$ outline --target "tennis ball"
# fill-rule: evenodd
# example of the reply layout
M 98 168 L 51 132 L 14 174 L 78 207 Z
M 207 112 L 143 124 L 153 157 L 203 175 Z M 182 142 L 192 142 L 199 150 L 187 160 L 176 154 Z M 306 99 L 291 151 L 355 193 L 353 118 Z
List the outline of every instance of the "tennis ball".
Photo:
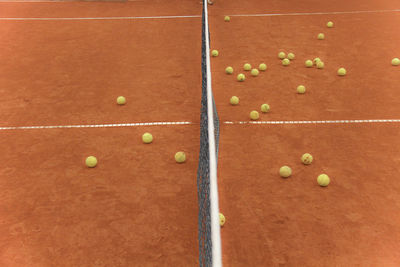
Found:
M 89 167 L 91 168 L 96 167 L 97 163 L 97 158 L 93 156 L 88 156 L 90 157 L 87 157 L 85 162 L 88 168 Z
M 330 181 L 330 180 L 329 176 L 325 174 L 322 174 L 318 176 L 317 180 L 318 184 L 322 187 L 325 187 L 329 185 Z
M 278 56 L 280 59 L 284 59 L 286 56 L 287 55 L 283 52 L 279 52 Z
M 186 156 L 184 152 L 177 152 L 175 155 L 175 159 L 177 163 L 184 163 L 186 160 Z
M 334 22 L 331 21 L 327 22 L 326 26 L 329 28 L 332 28 L 334 24 L 332 23 Z
M 233 72 L 233 68 L 230 66 L 228 66 L 225 70 L 226 73 L 228 74 L 232 74 Z
M 250 114 L 250 118 L 253 120 L 257 120 L 259 117 L 259 113 L 256 111 L 251 111 Z
M 400 65 L 400 59 L 398 58 L 393 58 L 391 62 L 393 66 L 397 66 Z
M 217 57 L 219 54 L 218 50 L 212 50 L 212 55 L 213 57 Z
M 288 58 L 289 60 L 293 60 L 295 57 L 296 56 L 292 53 L 288 53 Z
M 153 138 L 152 134 L 148 133 L 144 133 L 142 136 L 142 139 L 143 143 L 147 144 L 152 143 L 153 139 Z
M 245 63 L 243 67 L 245 71 L 247 71 L 251 70 L 251 64 L 247 63 Z
M 118 97 L 117 98 L 117 104 L 122 105 L 123 105 L 127 102 L 126 101 L 125 97 L 121 96 L 120 96 Z
M 226 220 L 225 216 L 221 213 L 219 213 L 220 225 L 221 227 L 224 226 L 224 225 L 226 221 Z
M 271 107 L 267 104 L 262 104 L 261 106 L 261 110 L 264 114 L 265 113 L 269 112 L 270 108 Z
M 308 153 L 306 153 L 302 155 L 301 160 L 303 164 L 308 165 L 312 163 L 313 159 L 312 155 Z
M 280 168 L 279 173 L 281 177 L 286 178 L 290 176 L 291 176 L 292 172 L 291 168 L 287 166 L 284 166 Z
M 315 57 L 313 61 L 316 66 L 317 64 L 317 63 L 321 61 L 321 59 L 317 57 L 316 58 Z
M 313 66 L 313 62 L 310 60 L 306 60 L 305 62 L 305 66 L 308 67 L 312 67 Z
M 230 17 L 229 16 L 225 16 L 224 19 L 225 22 L 229 22 L 230 21 Z
M 251 71 L 251 75 L 254 76 L 254 77 L 259 75 L 259 73 L 258 69 L 252 69 Z
M 341 76 L 345 76 L 346 74 L 346 69 L 344 68 L 339 68 L 337 72 L 338 75 Z
M 319 33 L 317 38 L 320 40 L 323 40 L 325 37 L 323 33 Z
M 286 58 L 282 60 L 282 65 L 284 66 L 288 66 L 290 64 L 290 60 Z
M 259 66 L 259 70 L 261 71 L 265 71 L 267 69 L 267 65 L 265 63 L 261 63 Z
M 304 94 L 306 90 L 305 86 L 303 85 L 299 85 L 297 88 L 297 92 L 300 94 Z
M 238 74 L 237 79 L 240 83 L 241 82 L 245 80 L 245 75 L 243 74 Z
M 238 105 L 239 103 L 239 98 L 236 96 L 232 96 L 230 100 L 230 104 L 233 105 Z
M 317 65 L 316 63 L 318 69 L 323 69 L 324 67 L 324 62 L 320 61 L 318 63 L 317 61 Z

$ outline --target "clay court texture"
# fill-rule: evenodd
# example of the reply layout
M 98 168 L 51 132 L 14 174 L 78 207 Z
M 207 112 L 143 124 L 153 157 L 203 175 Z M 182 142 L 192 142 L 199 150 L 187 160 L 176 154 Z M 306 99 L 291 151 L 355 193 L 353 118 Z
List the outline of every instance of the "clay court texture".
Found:
M 200 0 L 76 1 L 0 1 L 0 267 L 87 266 L 207 266 L 199 257 L 199 200 L 197 178 L 200 146 L 202 82 L 202 4 Z M 400 58 L 400 3 L 395 0 L 316 1 L 312 0 L 231 1 L 217 0 L 208 9 L 211 50 L 218 50 L 219 55 L 211 58 L 212 91 L 219 118 L 219 130 L 217 180 L 220 211 L 227 220 L 220 231 L 222 265 L 228 266 L 400 266 L 400 133 L 400 66 L 391 65 L 392 58 Z M 268 68 L 255 77 L 242 68 L 248 62 L 256 69 L 263 62 Z M 304 62 L 318 57 L 324 62 L 324 68 L 306 67 Z M 283 66 L 278 52 L 296 54 L 288 66 Z M 323 188 L 316 182 L 319 174 L 328 174 L 331 183 Z M 287 178 L 280 177 L 279 168 L 285 165 L 290 166 L 293 174 Z M 186 153 L 186 162 L 178 164 L 173 157 L 178 150 Z M 95 156 L 99 163 L 90 169 L 84 164 L 87 156 Z M 147 131 L 155 137 L 151 144 L 144 144 L 141 137 Z M 304 152 L 314 156 L 311 165 L 301 163 Z M 249 114 L 253 109 L 260 113 L 259 119 L 251 121 Z M 126 105 L 117 105 L 117 96 L 126 97 Z M 271 108 L 266 114 L 260 111 L 261 104 L 268 104 Z M 230 105 L 232 95 L 241 99 L 238 105 Z M 246 74 L 245 82 L 237 82 L 238 73 Z M 296 92 L 299 85 L 307 87 L 304 95 Z M 340 67 L 346 68 L 346 76 L 339 76 L 337 72 Z M 231 76 L 224 71 L 229 65 L 234 69 Z M 324 33 L 325 39 L 317 40 L 318 33 Z M 330 20 L 335 25 L 331 28 L 325 26 Z

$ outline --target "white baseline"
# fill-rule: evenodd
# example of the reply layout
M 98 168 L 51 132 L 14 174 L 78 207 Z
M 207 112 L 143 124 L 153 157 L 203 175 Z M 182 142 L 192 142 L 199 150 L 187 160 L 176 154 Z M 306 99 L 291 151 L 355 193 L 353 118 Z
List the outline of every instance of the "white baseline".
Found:
M 353 14 L 374 13 L 381 13 L 396 12 L 400 12 L 400 9 L 394 9 L 390 10 L 373 10 L 367 11 L 369 10 L 363 11 L 348 11 L 318 12 L 312 12 L 286 13 L 274 13 L 254 14 L 234 14 L 228 16 L 237 17 L 260 17 L 281 16 L 293 16 L 324 15 L 347 14 Z
M 131 17 L 67 17 L 61 18 L 63 17 L 55 18 L 57 17 L 51 18 L 17 18 L 19 17 L 11 18 L 0 18 L 0 21 L 68 21 L 89 20 L 129 20 L 150 19 L 171 19 L 192 18 L 199 18 L 202 16 L 200 15 L 186 15 L 184 16 L 150 16 L 144 17 L 146 16 L 140 17 L 133 16 Z
M 267 124 L 275 125 L 284 124 L 346 124 L 367 123 L 400 123 L 400 119 L 373 119 L 371 120 L 325 120 L 303 121 L 225 121 L 222 123 L 227 124 L 256 124 L 254 125 Z
M 131 123 L 109 124 L 98 124 L 76 125 L 67 125 L 45 126 L 26 126 L 4 127 L 0 127 L 0 130 L 24 130 L 45 129 L 49 129 L 82 128 L 103 128 L 124 127 L 128 127 L 151 126 L 156 126 L 179 125 L 188 125 L 193 123 L 191 122 L 186 121 L 182 121 L 180 122 L 153 122 L 135 123 Z

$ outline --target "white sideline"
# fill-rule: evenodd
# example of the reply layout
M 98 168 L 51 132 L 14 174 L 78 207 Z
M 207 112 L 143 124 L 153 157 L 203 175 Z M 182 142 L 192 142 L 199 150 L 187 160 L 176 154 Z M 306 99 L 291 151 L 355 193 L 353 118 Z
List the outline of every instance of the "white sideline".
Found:
M 303 121 L 225 121 L 222 123 L 227 124 L 270 124 L 274 125 L 279 124 L 345 124 L 366 123 L 400 123 L 400 119 L 373 119 L 371 120 L 325 120 Z
M 50 129 L 71 128 L 102 128 L 123 127 L 128 127 L 149 126 L 171 125 L 187 125 L 192 124 L 192 122 L 182 121 L 180 122 L 155 122 L 135 123 L 131 123 L 109 124 L 98 124 L 76 125 L 67 125 L 45 126 L 26 126 L 4 127 L 0 127 L 0 130 L 21 130 L 42 129 Z

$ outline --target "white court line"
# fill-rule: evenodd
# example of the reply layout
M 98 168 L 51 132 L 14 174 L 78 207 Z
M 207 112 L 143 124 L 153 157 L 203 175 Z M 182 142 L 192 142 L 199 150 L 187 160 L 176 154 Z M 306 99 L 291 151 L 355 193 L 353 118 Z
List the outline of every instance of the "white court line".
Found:
M 48 18 L 17 18 L 19 17 L 11 18 L 0 18 L 0 20 L 9 21 L 23 21 L 38 20 L 42 21 L 63 20 L 67 21 L 82 20 L 124 20 L 147 19 L 169 19 L 192 18 L 201 18 L 201 15 L 176 15 L 174 16 L 139 16 L 117 17 L 70 17 Z M 400 9 L 395 9 L 391 10 L 382 10 L 360 11 L 349 11 L 327 12 L 299 13 L 277 13 L 255 14 L 244 14 L 228 15 L 235 17 L 245 17 L 282 16 L 290 16 L 313 15 L 320 15 L 343 14 L 352 14 L 373 13 L 396 12 L 400 12 Z M 57 3 L 61 3 L 58 0 Z
M 71 128 L 101 128 L 122 127 L 129 127 L 148 126 L 152 126 L 179 125 L 187 125 L 192 124 L 192 122 L 182 121 L 180 122 L 155 122 L 135 123 L 131 123 L 109 124 L 99 124 L 77 125 L 68 125 L 46 126 L 27 126 L 5 127 L 0 127 L 0 130 L 22 130 L 43 129 L 50 129 Z
M 87 128 L 104 128 L 127 127 L 154 126 L 179 125 L 191 125 L 196 123 L 186 121 L 178 121 L 174 122 L 154 122 L 132 123 L 108 124 L 93 124 L 71 125 L 40 126 L 22 126 L 0 127 L 0 131 L 3 130 L 22 130 L 45 129 Z M 325 120 L 303 121 L 224 121 L 223 124 L 231 125 L 240 124 L 247 124 L 258 125 L 267 124 L 271 125 L 294 124 L 345 124 L 368 123 L 400 123 L 400 119 L 374 119 L 370 120 Z
M 0 18 L 0 21 L 32 21 L 30 20 L 49 21 L 53 20 L 60 21 L 64 21 L 85 20 L 125 20 L 146 19 L 167 19 L 188 18 L 199 18 L 202 16 L 200 15 L 186 15 L 184 16 L 159 16 L 137 17 L 80 17 L 72 18 L 74 17 L 56 18 Z
M 56 3 L 67 3 L 76 2 L 78 1 L 72 0 L 0 0 L 0 3 Z M 125 2 L 142 2 L 146 0 L 144 0 L 128 0 Z M 124 1 L 109 1 L 109 3 L 124 3 Z M 86 1 L 89 2 L 96 2 L 94 1 Z
M 352 14 L 373 13 L 379 13 L 396 12 L 400 12 L 400 9 L 394 9 L 392 10 L 381 10 L 361 11 L 345 11 L 329 12 L 325 12 L 297 13 L 275 13 L 255 14 L 244 14 L 230 15 L 228 16 L 237 17 L 257 17 L 284 16 L 292 16 L 313 15 L 325 15 L 346 14 Z
M 400 123 L 400 119 L 375 119 L 371 120 L 327 120 L 305 121 L 226 121 L 222 123 L 230 125 L 235 124 L 269 124 L 273 125 L 282 124 L 346 124 L 367 123 Z

